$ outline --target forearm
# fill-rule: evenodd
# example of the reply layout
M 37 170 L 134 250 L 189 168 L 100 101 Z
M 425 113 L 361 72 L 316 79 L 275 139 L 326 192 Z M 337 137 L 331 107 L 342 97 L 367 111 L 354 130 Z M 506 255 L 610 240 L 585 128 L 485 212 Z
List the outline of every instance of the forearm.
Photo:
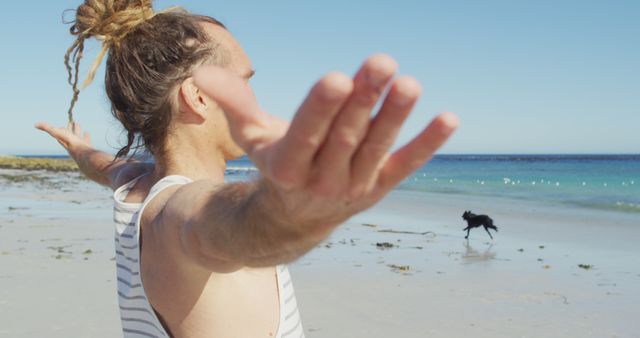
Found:
M 289 211 L 285 209 L 283 201 L 271 191 L 267 182 L 263 180 L 253 182 L 226 184 L 211 194 L 211 198 L 202 206 L 200 217 L 189 225 L 196 235 L 199 260 L 203 262 L 210 260 L 218 262 L 228 262 L 233 265 L 255 267 L 270 266 L 293 261 L 315 247 L 326 238 L 339 222 L 301 222 L 291 217 Z
M 123 164 L 125 160 L 118 160 L 114 162 L 114 156 L 85 145 L 79 145 L 68 149 L 70 155 L 74 160 L 83 174 L 90 179 L 102 185 L 109 186 L 112 179 L 109 174 L 115 168 Z

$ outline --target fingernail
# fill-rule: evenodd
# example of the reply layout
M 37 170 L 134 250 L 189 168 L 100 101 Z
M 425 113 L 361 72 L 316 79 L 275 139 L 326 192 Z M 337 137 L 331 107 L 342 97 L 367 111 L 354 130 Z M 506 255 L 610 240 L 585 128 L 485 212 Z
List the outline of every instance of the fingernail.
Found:
M 395 98 L 394 99 L 394 100 L 396 104 L 401 106 L 405 106 L 411 103 L 414 99 L 414 97 L 405 92 L 399 92 Z
M 392 58 L 387 55 L 383 54 L 376 54 L 367 59 L 364 66 L 367 70 L 367 79 L 370 84 L 376 87 L 381 87 L 385 85 L 393 75 L 397 68 L 397 64 Z
M 373 71 L 369 72 L 367 78 L 368 78 L 368 82 L 373 86 L 377 88 L 384 86 L 387 82 L 388 78 L 388 75 L 381 72 L 377 72 Z
M 415 79 L 407 77 L 401 77 L 395 84 L 395 96 L 394 101 L 399 105 L 407 105 L 412 103 L 419 97 L 421 90 L 419 83 Z

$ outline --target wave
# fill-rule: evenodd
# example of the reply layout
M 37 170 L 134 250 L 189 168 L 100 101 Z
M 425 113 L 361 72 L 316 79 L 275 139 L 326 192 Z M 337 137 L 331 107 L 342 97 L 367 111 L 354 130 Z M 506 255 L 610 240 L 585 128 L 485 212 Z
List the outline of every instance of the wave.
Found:
M 225 171 L 227 173 L 231 173 L 244 172 L 242 173 L 251 172 L 259 172 L 259 170 L 257 168 L 253 167 L 239 167 L 235 166 L 233 167 L 227 167 Z
M 501 190 L 492 189 L 488 190 L 479 190 L 471 188 L 457 187 L 433 186 L 415 185 L 408 182 L 398 186 L 396 189 L 421 193 L 428 193 L 439 194 L 451 196 L 464 196 L 476 198 L 497 198 L 511 200 L 577 207 L 591 209 L 605 210 L 640 214 L 640 200 L 637 200 L 632 197 L 628 200 L 621 196 L 609 195 L 576 193 L 567 191 L 551 193 L 536 193 L 519 191 Z
M 585 161 L 640 161 L 640 154 L 484 154 L 472 155 L 468 154 L 454 155 L 449 155 L 441 154 L 435 156 L 433 161 L 480 161 L 511 162 L 549 162 L 576 161 L 580 162 Z

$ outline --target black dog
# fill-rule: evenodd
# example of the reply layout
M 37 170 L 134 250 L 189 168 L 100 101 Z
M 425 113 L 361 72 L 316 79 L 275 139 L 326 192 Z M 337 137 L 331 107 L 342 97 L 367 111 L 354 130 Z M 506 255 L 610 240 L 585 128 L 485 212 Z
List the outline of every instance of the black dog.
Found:
M 465 211 L 462 216 L 463 219 L 466 220 L 468 225 L 463 231 L 467 230 L 467 234 L 464 239 L 468 239 L 470 230 L 477 227 L 483 226 L 491 238 L 494 239 L 489 231 L 489 227 L 497 232 L 498 228 L 493 224 L 493 220 L 487 215 L 478 215 L 474 214 L 470 211 Z

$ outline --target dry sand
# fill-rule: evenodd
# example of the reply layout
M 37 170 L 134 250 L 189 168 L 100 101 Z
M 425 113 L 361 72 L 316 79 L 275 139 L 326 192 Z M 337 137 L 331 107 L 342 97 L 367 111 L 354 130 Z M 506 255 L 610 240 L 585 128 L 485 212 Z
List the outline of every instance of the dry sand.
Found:
M 355 217 L 333 234 L 329 240 L 290 267 L 307 337 L 640 337 L 639 325 L 635 321 L 640 309 L 640 252 L 635 239 L 640 237 L 640 222 L 637 215 L 564 208 L 501 200 L 394 192 L 376 207 Z M 51 174 L 47 181 L 0 182 L 0 337 L 116 337 L 121 335 L 117 309 L 110 194 L 107 190 L 76 178 L 74 173 Z M 501 229 L 492 242 L 483 230 L 475 229 L 467 242 L 461 229 L 465 226 L 460 216 L 465 209 L 490 214 Z M 383 230 L 422 232 L 427 234 L 407 234 L 387 232 Z M 0 174 L 12 174 L 16 171 L 0 170 Z M 579 268 L 579 264 L 591 265 L 590 269 Z

